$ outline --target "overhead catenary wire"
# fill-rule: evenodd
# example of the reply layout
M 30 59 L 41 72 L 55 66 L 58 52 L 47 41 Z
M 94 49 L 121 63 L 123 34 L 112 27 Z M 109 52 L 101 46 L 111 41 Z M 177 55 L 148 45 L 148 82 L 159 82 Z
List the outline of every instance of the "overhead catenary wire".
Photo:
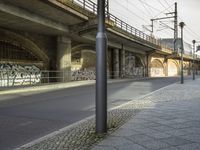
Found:
M 199 35 L 193 31 L 187 23 L 179 16 L 178 17 L 181 21 L 186 23 L 185 30 L 185 31 L 191 35 L 197 37 L 195 38 L 200 39 L 200 35 Z
M 138 0 L 142 5 L 144 9 L 149 13 L 147 14 L 150 14 L 152 18 L 152 13 L 149 11 L 150 10 L 146 8 L 146 4 L 145 6 L 142 0 Z
M 164 0 L 164 2 L 168 5 L 166 6 L 170 6 L 170 4 L 166 1 L 168 0 Z M 172 11 L 173 11 L 172 7 L 171 10 Z
M 149 4 L 143 0 L 139 0 L 142 2 L 147 6 L 152 9 L 158 12 L 160 12 L 160 10 Z
M 161 6 L 165 9 L 166 9 L 165 5 L 163 4 L 162 3 L 160 0 L 157 0 Z
M 147 23 L 147 20 L 146 20 L 131 10 L 129 8 L 129 12 L 136 17 L 146 23 Z M 118 5 L 119 3 L 119 6 L 125 8 L 123 9 L 128 9 L 123 5 L 120 4 L 122 3 L 120 3 L 116 0 L 115 1 Z
M 163 13 L 167 10 L 168 10 L 175 4 L 172 5 L 167 8 L 166 8 L 158 14 L 152 18 L 155 18 L 162 14 Z
M 147 3 L 147 1 L 143 0 L 138 0 L 138 2 L 136 3 L 130 0 L 126 1 L 126 3 L 122 3 L 118 0 L 113 0 L 115 4 L 114 3 L 115 7 L 111 9 L 113 10 L 112 11 L 120 17 L 118 18 L 123 18 L 128 21 L 129 24 L 137 27 L 141 30 L 143 24 L 149 25 L 150 23 L 150 18 L 156 13 L 158 13 L 154 18 L 162 14 L 166 11 L 174 11 L 173 7 L 174 3 L 171 6 L 168 0 L 156 0 L 159 5 L 164 5 L 159 8 L 165 8 L 165 10 L 161 10 L 157 7 L 156 6 L 158 5 L 152 5 L 151 3 Z M 185 30 L 186 34 L 184 36 L 188 38 L 186 39 L 190 39 L 194 37 L 197 39 L 200 39 L 200 37 L 191 27 L 187 25 L 187 21 L 186 24 Z M 173 21 L 171 20 L 167 21 L 162 21 L 163 23 L 167 24 L 172 25 Z M 165 33 L 167 34 L 170 33 L 167 29 L 167 32 L 163 31 L 162 33 L 166 32 Z M 149 11 L 152 12 L 150 15 Z M 158 35 L 160 34 L 155 33 Z M 138 4 L 140 3 L 141 5 Z

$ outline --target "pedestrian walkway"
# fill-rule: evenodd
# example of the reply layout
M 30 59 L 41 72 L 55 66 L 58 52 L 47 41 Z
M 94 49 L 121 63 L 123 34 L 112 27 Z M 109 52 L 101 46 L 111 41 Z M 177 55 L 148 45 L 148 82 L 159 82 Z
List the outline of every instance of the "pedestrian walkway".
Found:
M 177 83 L 169 86 L 150 95 L 143 98 L 143 100 L 149 100 L 153 102 L 146 106 L 138 113 L 134 116 L 126 123 L 117 130 L 108 136 L 102 141 L 92 148 L 92 150 L 199 150 L 200 148 L 200 87 L 200 79 L 196 79 L 195 81 L 189 80 L 183 84 Z

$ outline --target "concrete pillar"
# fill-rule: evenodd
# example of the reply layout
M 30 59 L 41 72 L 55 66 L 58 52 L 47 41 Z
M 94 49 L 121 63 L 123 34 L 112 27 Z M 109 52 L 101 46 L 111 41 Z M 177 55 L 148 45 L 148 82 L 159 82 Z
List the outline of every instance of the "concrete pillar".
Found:
M 192 69 L 193 65 L 193 63 L 194 62 L 190 61 L 189 62 L 188 75 L 191 75 L 193 70 L 193 67 Z
M 113 69 L 112 65 L 113 61 L 112 58 L 113 60 L 112 55 L 112 49 L 109 49 L 108 47 L 107 54 L 107 78 L 110 79 L 112 78 L 112 71 L 113 70 L 112 67 Z
M 181 60 L 179 60 L 179 68 L 178 75 L 181 75 Z
M 57 70 L 59 71 L 58 76 L 62 78 L 58 78 L 58 81 L 63 82 L 67 81 L 71 81 L 71 39 L 63 36 L 59 36 L 58 38 L 57 36 Z
M 113 74 L 114 78 L 119 78 L 119 49 L 114 49 L 113 52 Z
M 120 63 L 120 77 L 123 78 L 125 74 L 125 51 L 126 50 L 122 49 L 120 51 L 120 57 L 119 55 Z
M 168 63 L 169 63 L 167 58 L 166 57 L 164 61 L 165 65 L 165 69 L 164 67 L 165 71 L 165 73 L 164 71 L 166 78 L 168 75 L 168 69 L 169 71 L 168 67 Z
M 146 57 L 146 64 L 145 73 L 145 77 L 149 77 L 149 54 L 147 54 Z

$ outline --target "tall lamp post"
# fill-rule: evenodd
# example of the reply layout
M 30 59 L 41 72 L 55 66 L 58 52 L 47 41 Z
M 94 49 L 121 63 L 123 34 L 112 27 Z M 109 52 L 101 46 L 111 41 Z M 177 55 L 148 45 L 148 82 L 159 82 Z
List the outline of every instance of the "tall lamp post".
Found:
M 97 12 L 98 16 L 98 29 L 96 39 L 96 133 L 99 134 L 106 133 L 107 131 L 107 62 L 106 52 L 107 50 L 107 38 L 105 28 L 105 0 L 98 0 L 98 4 L 97 2 L 98 8 Z
M 193 62 L 192 66 L 193 72 L 193 80 L 195 80 L 195 65 L 194 67 L 195 63 L 195 59 L 194 61 L 195 57 L 194 59 L 195 55 L 195 45 L 196 41 L 194 40 L 192 41 L 193 45 Z
M 183 42 L 183 28 L 185 25 L 185 23 L 184 22 L 180 22 L 179 25 L 181 28 L 181 84 L 185 83 L 184 82 L 183 69 L 183 53 L 184 49 Z

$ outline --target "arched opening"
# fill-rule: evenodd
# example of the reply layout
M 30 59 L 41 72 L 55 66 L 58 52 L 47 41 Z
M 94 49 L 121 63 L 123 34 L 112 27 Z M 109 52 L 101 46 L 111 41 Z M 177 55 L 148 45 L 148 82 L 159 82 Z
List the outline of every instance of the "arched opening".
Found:
M 161 77 L 165 76 L 164 71 L 164 67 L 161 61 L 157 59 L 155 59 L 151 62 L 150 69 L 150 73 L 151 77 Z
M 49 60 L 48 56 L 34 43 L 28 39 L 27 39 L 22 36 L 12 32 L 6 30 L 0 29 L 0 35 L 1 33 L 0 40 L 0 86 L 13 86 L 18 85 L 35 84 L 41 82 L 41 69 L 43 69 L 47 68 Z
M 82 44 L 84 45 L 79 45 L 72 48 L 72 64 L 71 68 L 72 72 L 72 76 L 71 79 L 74 80 L 94 80 L 96 78 L 95 71 L 96 57 L 96 53 L 93 46 L 86 45 Z
M 20 35 L 6 30 L 0 29 L 0 35 L 1 33 L 0 40 L 0 47 L 2 52 L 1 55 L 0 59 L 9 60 L 13 62 L 13 61 L 22 60 L 38 61 L 43 62 L 45 66 L 48 66 L 49 59 L 47 55 L 34 43 L 30 40 Z
M 37 56 L 37 55 L 32 52 L 27 48 L 26 48 L 22 45 L 16 42 L 5 40 L 7 41 L 3 40 L 0 40 L 0 57 L 1 61 L 13 62 L 17 61 L 16 62 L 22 61 L 27 62 L 42 62 L 42 59 L 38 57 Z
M 178 74 L 178 68 L 176 63 L 172 61 L 173 62 L 169 62 L 168 67 L 168 76 L 177 76 Z

